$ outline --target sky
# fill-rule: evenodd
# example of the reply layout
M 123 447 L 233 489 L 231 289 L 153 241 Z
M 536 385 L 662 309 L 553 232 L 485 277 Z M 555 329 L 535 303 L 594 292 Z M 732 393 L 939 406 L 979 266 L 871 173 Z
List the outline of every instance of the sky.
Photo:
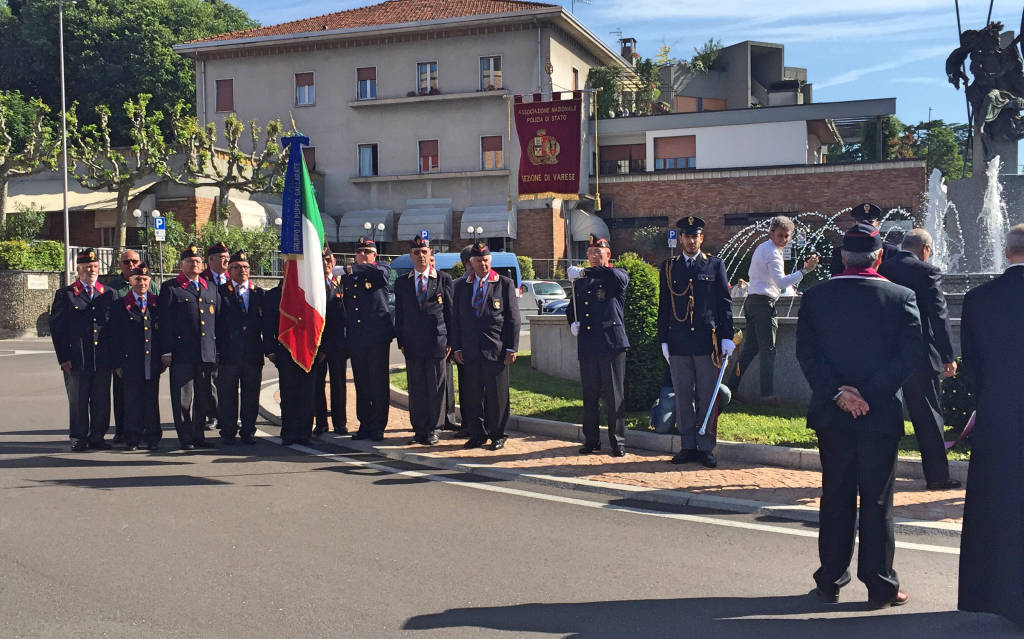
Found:
M 640 55 L 654 58 L 663 44 L 671 47 L 673 57 L 690 58 L 694 49 L 713 37 L 726 46 L 749 39 L 784 44 L 786 66 L 806 67 L 816 102 L 892 97 L 897 98 L 897 118 L 908 124 L 938 118 L 950 123 L 966 121 L 965 98 L 946 81 L 944 65 L 947 56 L 958 44 L 957 18 L 953 0 L 588 0 L 575 2 L 574 16 L 616 51 L 617 32 L 637 39 Z M 373 0 L 232 0 L 255 19 L 266 25 L 374 4 Z M 991 2 L 984 0 L 960 0 L 960 11 L 963 28 L 982 29 Z M 1008 30 L 1020 31 L 1021 1 L 993 0 L 992 19 L 1002 21 Z M 560 3 L 572 11 L 570 0 Z

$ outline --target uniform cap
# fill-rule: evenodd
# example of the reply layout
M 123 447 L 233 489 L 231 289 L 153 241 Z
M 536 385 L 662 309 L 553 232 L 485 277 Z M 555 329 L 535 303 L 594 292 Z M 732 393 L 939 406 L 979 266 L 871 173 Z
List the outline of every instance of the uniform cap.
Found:
M 882 217 L 882 211 L 877 205 L 870 203 L 861 203 L 851 209 L 851 216 L 858 221 L 867 221 L 880 220 Z
M 97 254 L 95 248 L 87 248 L 79 252 L 76 259 L 76 264 L 86 264 L 96 262 L 98 262 Z
M 150 271 L 150 265 L 146 262 L 141 262 L 129 271 L 129 277 L 134 276 L 151 276 Z
M 206 257 L 213 255 L 225 253 L 230 253 L 230 251 L 226 244 L 222 241 L 208 247 L 206 250 Z
M 592 234 L 589 237 L 589 247 L 593 247 L 610 248 L 610 242 L 605 238 L 599 238 Z
M 244 261 L 246 262 L 249 261 L 247 254 L 243 251 L 239 251 L 230 256 L 229 263 L 241 262 Z
M 182 260 L 190 258 L 201 257 L 199 250 L 194 244 L 190 244 L 180 252 L 179 260 Z
M 849 229 L 844 236 L 842 250 L 853 252 L 867 253 L 875 251 L 882 248 L 883 243 L 881 234 L 877 228 L 870 224 L 864 223 L 858 223 Z
M 698 235 L 703 233 L 703 229 L 706 224 L 702 218 L 694 216 L 690 216 L 679 219 L 676 223 L 676 225 L 684 235 Z
M 363 249 L 370 249 L 377 253 L 377 248 L 375 243 L 372 239 L 368 239 L 364 237 L 360 237 L 357 246 Z
M 410 242 L 410 248 L 414 249 L 419 248 L 429 248 L 429 240 L 428 240 L 420 235 L 416 235 Z
M 485 256 L 490 254 L 489 246 L 484 242 L 480 241 L 475 243 L 471 246 L 470 255 L 472 257 L 480 257 Z

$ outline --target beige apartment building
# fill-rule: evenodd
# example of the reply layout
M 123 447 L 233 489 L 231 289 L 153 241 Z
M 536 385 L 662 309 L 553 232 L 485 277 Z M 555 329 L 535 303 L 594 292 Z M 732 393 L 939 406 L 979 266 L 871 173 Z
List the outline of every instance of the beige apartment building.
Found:
M 340 251 L 363 234 L 384 242 L 383 252 L 405 252 L 406 242 L 424 227 L 441 248 L 459 248 L 474 238 L 468 227 L 478 228 L 493 247 L 547 259 L 565 257 L 567 232 L 579 242 L 592 228 L 584 222 L 571 225 L 570 219 L 598 220 L 574 211 L 576 203 L 550 199 L 519 203 L 515 185 L 520 151 L 510 119 L 512 95 L 582 90 L 591 66 L 629 65 L 560 6 L 507 0 L 442 1 L 430 0 L 392 0 L 380 4 L 181 44 L 174 49 L 195 61 L 197 114 L 200 121 L 221 123 L 232 112 L 242 119 L 293 121 L 312 142 L 306 152 L 308 165 L 315 172 L 327 235 Z M 593 155 L 592 140 L 584 139 L 584 159 Z

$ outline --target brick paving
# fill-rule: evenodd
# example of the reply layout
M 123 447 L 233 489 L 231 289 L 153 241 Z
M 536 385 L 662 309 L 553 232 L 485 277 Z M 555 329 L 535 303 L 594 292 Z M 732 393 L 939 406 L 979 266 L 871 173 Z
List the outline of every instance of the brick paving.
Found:
M 630 449 L 626 457 L 614 458 L 608 455 L 578 455 L 580 443 L 520 433 L 511 433 L 505 448 L 499 451 L 461 449 L 464 440 L 453 438 L 453 432 L 439 432 L 441 442 L 435 447 L 407 446 L 408 450 L 421 454 L 456 459 L 461 463 L 490 464 L 494 466 L 553 476 L 590 480 L 658 490 L 676 490 L 739 499 L 818 508 L 821 490 L 821 477 L 819 472 L 745 463 L 730 462 L 724 455 L 719 455 L 719 467 L 709 470 L 697 464 L 678 466 L 667 463 L 669 454 Z M 895 516 L 901 518 L 957 524 L 961 522 L 965 494 L 963 490 L 943 491 L 927 491 L 922 480 L 897 478 L 895 498 Z M 392 405 L 388 429 L 382 446 L 404 446 L 413 435 L 407 411 Z M 358 423 L 355 417 L 355 390 L 350 380 L 348 391 L 348 425 L 353 432 Z

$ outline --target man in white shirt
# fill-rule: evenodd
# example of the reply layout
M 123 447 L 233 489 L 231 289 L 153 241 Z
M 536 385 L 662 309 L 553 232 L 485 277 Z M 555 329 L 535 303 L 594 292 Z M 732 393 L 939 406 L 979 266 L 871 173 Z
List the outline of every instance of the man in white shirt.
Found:
M 769 228 L 769 239 L 758 246 L 753 253 L 749 269 L 749 284 L 743 311 L 747 324 L 747 330 L 738 360 L 730 373 L 726 384 L 735 396 L 742 375 L 760 352 L 760 389 L 761 403 L 769 405 L 778 405 L 778 399 L 774 391 L 774 367 L 776 348 L 777 319 L 775 305 L 778 298 L 786 288 L 797 285 L 807 273 L 817 268 L 820 259 L 814 253 L 804 261 L 803 268 L 787 276 L 784 270 L 783 250 L 789 242 L 795 227 L 793 221 L 785 216 L 777 216 L 771 220 Z

